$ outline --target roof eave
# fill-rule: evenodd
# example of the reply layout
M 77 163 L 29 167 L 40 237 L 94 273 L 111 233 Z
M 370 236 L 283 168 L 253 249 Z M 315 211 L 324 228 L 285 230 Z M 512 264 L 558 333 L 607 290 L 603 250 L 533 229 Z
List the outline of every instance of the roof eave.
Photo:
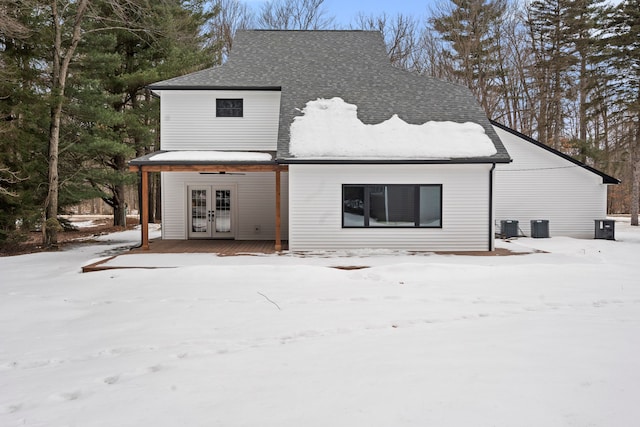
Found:
M 152 91 L 169 90 L 223 90 L 246 91 L 282 91 L 282 86 L 232 86 L 210 85 L 164 85 L 153 84 L 146 87 Z
M 585 164 L 578 160 L 553 148 L 546 145 L 530 137 L 493 120 L 489 120 L 491 124 L 503 130 L 521 138 L 532 144 L 537 146 L 579 166 L 599 176 L 603 179 L 603 184 L 611 184 L 616 185 L 622 182 L 616 178 Z
M 327 159 L 319 159 L 286 158 L 282 159 L 278 159 L 278 163 L 283 164 L 318 164 L 333 165 L 362 164 L 389 165 L 412 164 L 421 164 L 425 165 L 432 164 L 486 164 L 509 163 L 513 160 L 509 158 L 465 158 L 443 159 L 343 159 L 339 158 Z

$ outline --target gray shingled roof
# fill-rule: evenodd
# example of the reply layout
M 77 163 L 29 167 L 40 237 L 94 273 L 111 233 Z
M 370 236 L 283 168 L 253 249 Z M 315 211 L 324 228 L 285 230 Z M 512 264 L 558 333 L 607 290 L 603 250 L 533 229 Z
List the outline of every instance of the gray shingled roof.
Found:
M 492 162 L 509 162 L 509 156 L 486 116 L 467 88 L 433 78 L 416 75 L 393 67 L 389 61 L 382 36 L 379 32 L 365 31 L 275 31 L 251 30 L 238 32 L 234 40 L 233 50 L 227 62 L 223 65 L 153 84 L 150 89 L 160 90 L 183 89 L 222 89 L 281 88 L 281 104 L 278 146 L 278 159 L 291 159 L 289 152 L 289 130 L 293 119 L 308 102 L 320 98 L 339 97 L 358 107 L 358 117 L 366 124 L 380 123 L 396 114 L 408 123 L 419 124 L 429 121 L 475 122 L 481 124 L 496 146 L 497 154 L 487 158 L 457 159 L 457 161 Z

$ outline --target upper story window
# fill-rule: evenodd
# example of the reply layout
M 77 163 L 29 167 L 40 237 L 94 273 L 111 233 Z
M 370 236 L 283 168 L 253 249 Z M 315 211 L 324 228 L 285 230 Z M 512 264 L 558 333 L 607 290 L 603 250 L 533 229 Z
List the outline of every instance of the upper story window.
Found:
M 216 99 L 216 117 L 243 117 L 243 99 Z
M 430 184 L 426 185 L 412 184 L 368 185 L 343 185 L 343 227 L 347 228 L 356 227 L 407 227 L 438 228 L 442 227 L 442 184 Z

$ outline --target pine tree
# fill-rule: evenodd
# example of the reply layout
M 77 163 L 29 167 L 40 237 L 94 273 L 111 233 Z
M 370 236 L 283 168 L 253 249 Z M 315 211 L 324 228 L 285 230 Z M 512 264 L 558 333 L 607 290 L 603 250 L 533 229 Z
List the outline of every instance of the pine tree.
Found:
M 618 106 L 618 115 L 622 123 L 622 139 L 628 155 L 631 170 L 632 184 L 630 199 L 631 224 L 637 227 L 638 223 L 640 196 L 640 0 L 626 0 L 609 10 L 610 14 L 610 26 L 611 36 L 606 39 L 609 50 L 609 62 L 615 73 L 612 83 L 615 91 L 615 101 Z
M 29 30 L 46 26 L 46 17 L 34 12 L 33 4 L 29 2 L 19 2 L 8 7 L 10 2 L 0 0 L 0 86 L 0 186 L 5 191 L 0 191 L 0 245 L 9 240 L 14 240 L 20 236 L 20 231 L 28 230 L 39 220 L 42 204 L 46 191 L 46 174 L 47 166 L 46 157 L 42 154 L 46 151 L 48 106 L 41 93 L 46 77 L 43 69 L 33 65 L 40 64 L 44 54 L 49 47 L 41 32 Z
M 588 129 L 597 127 L 589 125 L 597 118 L 593 108 L 597 103 L 594 91 L 602 85 L 604 77 L 599 71 L 601 59 L 598 47 L 598 39 L 602 25 L 599 19 L 602 9 L 601 0 L 576 0 L 568 3 L 565 16 L 566 28 L 565 36 L 574 60 L 568 71 L 570 77 L 568 85 L 569 89 L 567 93 L 568 101 L 576 105 L 576 126 L 573 137 L 570 142 L 574 150 L 571 154 L 585 163 L 594 162 L 601 157 L 600 140 L 602 136 Z
M 504 0 L 452 0 L 450 7 L 436 12 L 430 20 L 430 24 L 450 46 L 451 63 L 455 67 L 452 71 L 453 76 L 472 90 L 489 117 L 493 109 L 492 100 L 498 74 L 498 67 L 496 53 L 498 49 L 496 29 L 500 21 L 506 5 Z
M 114 210 L 114 225 L 126 225 L 125 188 L 136 181 L 136 175 L 128 172 L 127 161 L 136 155 L 143 155 L 153 150 L 156 139 L 158 104 L 145 87 L 151 83 L 219 63 L 221 43 L 212 42 L 202 30 L 205 23 L 214 16 L 204 11 L 204 3 L 190 2 L 188 8 L 177 0 L 167 0 L 154 4 L 142 15 L 126 11 L 128 29 L 105 29 L 101 22 L 88 23 L 89 32 L 79 49 L 81 57 L 74 68 L 70 110 L 79 143 L 73 151 L 80 158 L 74 163 L 83 165 L 81 182 L 76 181 L 75 194 L 98 195 Z M 106 3 L 101 16 L 106 22 L 110 17 L 111 10 Z M 91 32 L 94 27 L 99 31 Z
M 528 22 L 532 50 L 535 56 L 535 68 L 530 72 L 535 85 L 538 103 L 537 134 L 540 141 L 557 149 L 561 149 L 560 140 L 564 130 L 564 120 L 567 115 L 566 107 L 568 72 L 576 60 L 572 54 L 572 44 L 564 35 L 569 32 L 567 25 L 567 0 L 534 0 L 528 7 Z

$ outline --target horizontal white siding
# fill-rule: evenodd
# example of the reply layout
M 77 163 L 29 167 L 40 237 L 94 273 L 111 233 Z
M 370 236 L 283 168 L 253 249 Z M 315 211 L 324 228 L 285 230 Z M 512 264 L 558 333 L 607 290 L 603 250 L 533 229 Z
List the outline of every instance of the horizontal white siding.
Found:
M 291 250 L 370 248 L 391 248 L 413 250 L 457 250 L 461 251 L 488 250 L 490 242 L 489 195 L 489 165 L 289 165 L 290 212 L 289 219 L 289 246 Z M 386 229 L 372 228 L 342 228 L 342 184 L 442 184 L 443 198 L 442 228 L 390 228 Z
M 277 136 L 279 120 L 280 91 L 225 91 L 171 90 L 161 92 L 161 149 L 166 150 L 252 150 L 275 151 L 277 147 Z M 216 98 L 243 98 L 243 117 L 216 117 Z
M 243 175 L 211 175 L 192 173 L 164 172 L 162 176 L 162 238 L 170 240 L 187 240 L 187 185 L 210 185 L 235 183 L 237 187 L 237 219 L 236 240 L 273 240 L 275 236 L 275 173 L 247 173 Z M 288 174 L 283 173 L 281 179 L 282 214 L 281 219 L 281 237 L 286 240 L 288 233 Z M 261 231 L 256 232 L 256 225 Z
M 551 236 L 566 236 L 580 238 L 594 238 L 594 220 L 606 217 L 607 186 L 603 184 L 601 177 L 500 128 L 494 127 L 513 160 L 510 164 L 497 165 L 495 175 L 495 203 L 497 228 L 500 220 L 518 220 L 523 233 L 530 237 L 530 220 L 549 220 L 549 232 Z

